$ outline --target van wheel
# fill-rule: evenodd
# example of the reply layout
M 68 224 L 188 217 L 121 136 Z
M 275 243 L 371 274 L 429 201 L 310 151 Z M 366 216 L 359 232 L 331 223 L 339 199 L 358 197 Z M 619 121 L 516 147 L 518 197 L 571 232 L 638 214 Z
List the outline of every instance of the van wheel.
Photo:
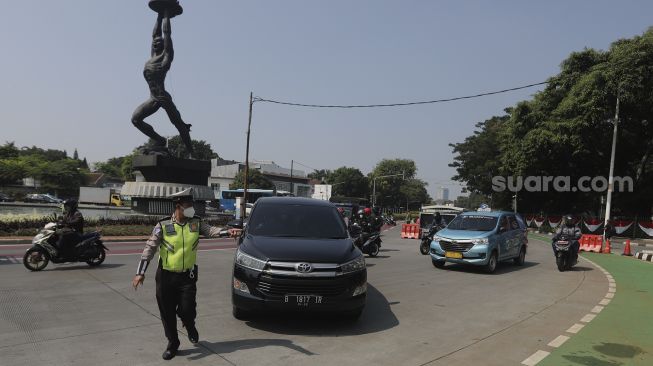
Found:
M 525 262 L 525 259 L 526 251 L 524 246 L 522 246 L 520 250 L 519 255 L 518 257 L 514 258 L 514 264 L 518 266 L 523 266 Z
M 443 269 L 445 267 L 446 263 L 446 261 L 442 261 L 432 260 L 432 262 L 433 266 L 439 269 Z
M 492 252 L 487 264 L 485 267 L 485 271 L 490 274 L 494 273 L 496 270 L 497 265 L 498 261 L 498 257 L 496 252 Z

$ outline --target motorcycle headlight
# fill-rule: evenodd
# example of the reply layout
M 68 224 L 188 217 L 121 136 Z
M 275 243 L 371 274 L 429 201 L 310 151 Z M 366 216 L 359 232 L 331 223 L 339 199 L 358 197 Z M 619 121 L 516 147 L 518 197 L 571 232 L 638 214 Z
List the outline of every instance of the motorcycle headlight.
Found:
M 489 244 L 489 242 L 488 238 L 480 238 L 482 239 L 477 239 L 472 241 L 473 244 L 478 245 L 485 245 Z
M 236 254 L 235 263 L 243 267 L 258 271 L 262 271 L 264 269 L 267 262 L 253 257 L 242 252 L 242 251 L 238 250 Z
M 364 257 L 365 256 L 361 256 L 357 258 L 340 266 L 343 274 L 349 273 L 362 270 L 366 268 L 366 265 Z

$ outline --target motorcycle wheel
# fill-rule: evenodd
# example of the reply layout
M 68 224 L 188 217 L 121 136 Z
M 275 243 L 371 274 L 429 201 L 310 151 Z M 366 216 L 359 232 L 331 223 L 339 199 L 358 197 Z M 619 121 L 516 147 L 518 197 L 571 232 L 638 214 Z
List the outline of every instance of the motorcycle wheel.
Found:
M 372 243 L 374 244 L 370 244 L 370 248 L 369 255 L 371 257 L 376 257 L 379 253 L 380 250 L 379 247 L 376 243 Z
M 36 247 L 38 248 L 30 248 L 25 254 L 23 258 L 23 263 L 26 268 L 31 271 L 40 271 L 44 269 L 48 264 L 50 260 L 48 254 L 43 249 Z
M 560 255 L 556 257 L 556 263 L 559 271 L 562 272 L 566 269 L 567 265 L 566 256 Z
M 420 252 L 422 255 L 426 255 L 429 254 L 429 242 L 427 241 L 422 241 L 420 244 Z
M 86 262 L 89 266 L 94 267 L 98 266 L 102 264 L 106 258 L 106 253 L 104 249 L 99 247 L 98 252 L 99 250 L 98 256 L 94 258 L 87 261 Z

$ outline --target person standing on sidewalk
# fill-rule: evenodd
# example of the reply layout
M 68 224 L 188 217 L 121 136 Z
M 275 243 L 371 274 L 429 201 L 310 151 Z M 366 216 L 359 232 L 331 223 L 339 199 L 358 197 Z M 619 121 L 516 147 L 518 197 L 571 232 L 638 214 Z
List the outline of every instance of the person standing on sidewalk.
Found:
M 198 267 L 196 263 L 198 245 L 200 236 L 211 237 L 219 237 L 219 232 L 223 229 L 205 224 L 195 213 L 193 206 L 193 190 L 190 188 L 170 196 L 175 204 L 175 211 L 171 217 L 161 220 L 155 227 L 145 246 L 134 277 L 132 283 L 135 290 L 144 283 L 145 273 L 152 258 L 160 247 L 158 266 L 155 277 L 156 287 L 156 297 L 164 330 L 168 343 L 162 356 L 164 360 L 171 360 L 176 354 L 180 345 L 177 329 L 177 316 L 178 314 L 188 334 L 189 341 L 194 344 L 199 343 L 199 335 L 195 325 L 196 311 L 196 285 L 198 278 Z M 229 232 L 232 237 L 240 235 L 241 230 L 231 228 Z

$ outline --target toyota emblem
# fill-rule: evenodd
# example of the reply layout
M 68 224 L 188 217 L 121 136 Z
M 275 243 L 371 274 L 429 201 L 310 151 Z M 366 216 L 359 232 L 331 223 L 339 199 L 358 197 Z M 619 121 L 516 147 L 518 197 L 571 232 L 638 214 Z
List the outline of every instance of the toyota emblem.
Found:
M 302 273 L 310 273 L 313 269 L 311 264 L 309 263 L 298 263 L 295 267 L 297 272 Z

